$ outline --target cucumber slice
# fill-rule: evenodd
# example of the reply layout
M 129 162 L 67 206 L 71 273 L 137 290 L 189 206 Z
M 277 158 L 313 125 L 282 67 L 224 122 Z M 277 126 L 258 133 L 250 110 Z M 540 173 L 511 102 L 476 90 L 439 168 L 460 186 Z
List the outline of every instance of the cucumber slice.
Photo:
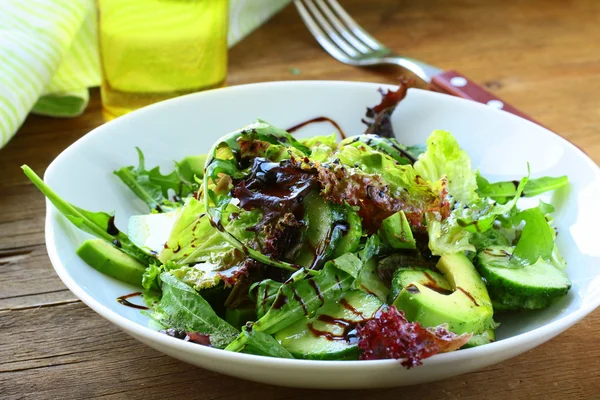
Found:
M 281 330 L 273 336 L 296 358 L 330 360 L 357 359 L 360 353 L 356 338 L 352 333 L 355 325 L 363 320 L 371 318 L 383 304 L 377 297 L 358 290 L 353 290 L 345 294 L 339 301 L 325 304 L 312 318 L 305 318 Z
M 307 226 L 306 235 L 308 240 L 301 250 L 296 262 L 305 267 L 318 268 L 328 260 L 344 254 L 357 251 L 362 233 L 362 226 L 360 218 L 355 211 L 346 205 L 338 205 L 325 202 L 317 191 L 307 195 L 304 201 L 305 209 L 305 215 L 304 220 Z
M 509 263 L 514 247 L 506 246 L 491 246 L 481 251 L 478 255 L 478 268 L 487 285 L 490 296 L 500 308 L 509 309 L 538 309 L 546 307 L 551 304 L 554 299 L 565 295 L 571 287 L 571 283 L 566 274 L 551 263 L 541 259 L 533 265 L 520 268 L 511 268 Z
M 346 205 L 333 205 L 341 215 L 346 224 L 347 229 L 343 232 L 339 241 L 334 247 L 333 258 L 339 257 L 347 253 L 354 253 L 358 248 L 362 234 L 362 222 L 360 216 L 352 209 Z

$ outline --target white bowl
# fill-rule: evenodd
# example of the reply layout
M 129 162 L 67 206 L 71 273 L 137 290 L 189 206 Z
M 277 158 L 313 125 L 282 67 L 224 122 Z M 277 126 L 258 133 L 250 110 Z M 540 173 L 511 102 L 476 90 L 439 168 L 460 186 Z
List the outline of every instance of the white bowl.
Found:
M 409 144 L 423 143 L 433 129 L 450 130 L 472 157 L 474 166 L 492 180 L 518 179 L 527 173 L 526 162 L 530 163 L 532 177 L 567 174 L 570 180 L 570 189 L 559 191 L 543 198 L 557 205 L 558 244 L 568 264 L 568 274 L 574 283 L 569 295 L 546 310 L 502 318 L 497 342 L 483 346 L 439 355 L 426 360 L 422 366 L 407 371 L 395 360 L 367 361 L 317 361 L 280 359 L 228 352 L 174 339 L 148 328 L 148 319 L 136 310 L 117 303 L 116 298 L 137 289 L 98 273 L 79 259 L 74 251 L 88 235 L 74 228 L 48 201 L 46 225 L 47 248 L 56 272 L 73 293 L 94 310 L 129 334 L 155 349 L 186 362 L 221 373 L 264 383 L 307 388 L 367 388 L 401 386 L 437 380 L 476 370 L 518 355 L 550 339 L 573 325 L 600 304 L 600 250 L 596 234 L 600 221 L 600 170 L 588 157 L 570 143 L 546 129 L 507 113 L 469 101 L 431 92 L 412 89 L 393 115 L 393 125 L 400 141 Z M 138 163 L 134 146 L 139 146 L 145 153 L 147 166 L 160 165 L 164 171 L 172 170 L 172 162 L 186 155 L 206 152 L 219 137 L 260 118 L 284 128 L 317 116 L 327 116 L 337 121 L 348 135 L 362 133 L 365 127 L 361 122 L 366 107 L 378 104 L 380 83 L 320 82 L 276 82 L 233 87 L 186 96 L 160 103 L 137 111 L 97 128 L 64 151 L 48 168 L 45 175 L 46 182 L 68 201 L 89 210 L 116 210 L 116 225 L 125 229 L 129 215 L 147 212 L 147 208 L 111 172 L 117 168 Z M 325 123 L 306 128 L 306 134 L 329 134 L 334 129 Z

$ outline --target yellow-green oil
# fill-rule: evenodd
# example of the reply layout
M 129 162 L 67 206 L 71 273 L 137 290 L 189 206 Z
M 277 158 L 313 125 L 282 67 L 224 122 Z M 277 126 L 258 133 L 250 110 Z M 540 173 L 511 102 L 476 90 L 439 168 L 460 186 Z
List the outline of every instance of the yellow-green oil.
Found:
M 99 12 L 99 38 L 103 77 L 101 91 L 104 118 L 109 120 L 149 104 L 181 95 L 222 86 L 226 78 L 227 60 L 227 38 L 228 0 L 98 0 Z

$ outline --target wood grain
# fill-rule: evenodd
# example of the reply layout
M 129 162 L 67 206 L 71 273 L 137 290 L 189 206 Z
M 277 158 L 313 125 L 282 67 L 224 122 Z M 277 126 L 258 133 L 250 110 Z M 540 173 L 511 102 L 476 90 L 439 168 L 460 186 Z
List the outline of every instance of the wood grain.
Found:
M 571 398 L 600 399 L 600 310 L 595 312 L 560 336 L 520 357 L 475 373 L 432 384 L 389 390 L 340 392 L 312 391 L 273 387 L 230 378 L 184 364 L 151 349 L 130 338 L 78 301 L 64 286 L 53 271 L 44 248 L 44 200 L 20 172 L 20 165 L 27 163 L 40 174 L 63 149 L 102 122 L 98 91 L 93 89 L 90 106 L 82 116 L 70 120 L 30 116 L 13 140 L 0 153 L 0 376 L 0 399 L 37 398 L 109 398 L 154 399 L 177 398 L 225 399 L 367 398 L 504 399 L 536 398 L 553 399 Z M 593 0 L 451 0 L 388 0 L 368 1 L 353 0 L 341 2 L 369 32 L 396 51 L 447 69 L 456 69 L 585 150 L 596 163 L 600 162 L 600 41 L 600 2 Z M 310 79 L 350 80 L 395 83 L 403 73 L 399 68 L 358 69 L 346 66 L 329 57 L 315 42 L 290 6 L 231 50 L 228 85 L 277 80 Z

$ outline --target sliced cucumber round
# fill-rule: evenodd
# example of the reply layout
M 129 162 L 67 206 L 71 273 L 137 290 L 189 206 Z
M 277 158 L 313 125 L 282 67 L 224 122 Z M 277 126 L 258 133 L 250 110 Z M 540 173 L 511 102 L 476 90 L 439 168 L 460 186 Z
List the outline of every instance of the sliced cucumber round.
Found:
M 333 253 L 333 258 L 336 258 L 345 254 L 355 252 L 358 248 L 362 235 L 362 222 L 360 217 L 357 212 L 347 205 L 334 206 L 339 209 L 342 218 L 347 223 L 346 230 L 342 234 L 338 242 L 335 246 Z
M 566 294 L 571 287 L 571 283 L 566 274 L 549 262 L 541 259 L 533 265 L 517 268 L 511 266 L 510 261 L 514 248 L 509 246 L 491 246 L 481 251 L 478 255 L 478 268 L 487 285 L 490 296 L 500 308 L 509 309 L 538 309 L 546 307 L 555 299 Z
M 274 336 L 294 357 L 308 359 L 336 360 L 357 359 L 360 353 L 356 338 L 352 333 L 357 323 L 372 317 L 383 304 L 377 297 L 358 290 L 353 290 L 345 294 L 339 301 L 325 304 L 312 318 L 305 318 L 277 332 Z
M 307 243 L 301 248 L 296 263 L 305 267 L 317 268 L 322 265 L 328 260 L 357 250 L 362 234 L 362 224 L 359 216 L 352 208 L 344 204 L 340 205 L 325 202 L 318 192 L 314 191 L 307 195 L 304 201 L 305 211 L 304 221 L 307 226 L 306 233 Z

